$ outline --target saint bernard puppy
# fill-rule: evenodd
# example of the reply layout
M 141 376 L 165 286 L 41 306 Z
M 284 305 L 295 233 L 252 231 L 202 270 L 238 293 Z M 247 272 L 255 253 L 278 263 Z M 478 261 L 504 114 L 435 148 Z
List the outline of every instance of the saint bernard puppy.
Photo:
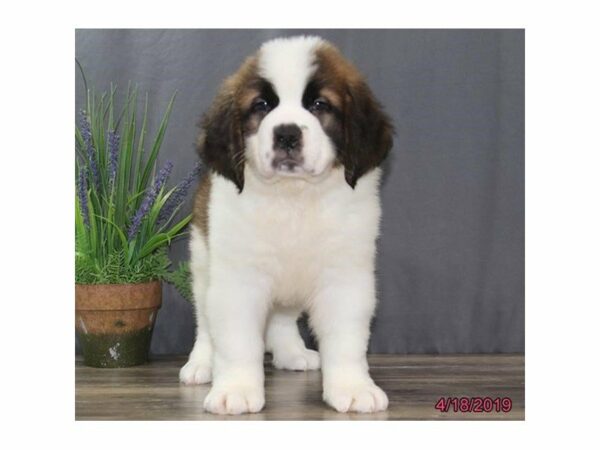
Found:
M 180 372 L 180 380 L 186 384 L 213 383 L 203 405 L 207 411 L 219 414 L 236 414 L 261 411 L 265 403 L 263 359 L 265 351 L 272 353 L 275 368 L 291 370 L 322 370 L 324 401 L 338 411 L 374 412 L 387 409 L 388 397 L 371 379 L 366 357 L 370 323 L 376 305 L 375 268 L 375 244 L 380 220 L 379 167 L 392 146 L 392 126 L 361 75 L 333 45 L 317 37 L 297 37 L 271 40 L 245 61 L 234 75 L 226 79 L 202 123 L 197 149 L 210 172 L 201 183 L 195 199 L 190 245 L 194 300 L 197 320 L 197 337 L 189 359 Z M 296 323 L 302 312 L 308 313 L 310 326 L 318 341 L 319 352 L 305 348 Z

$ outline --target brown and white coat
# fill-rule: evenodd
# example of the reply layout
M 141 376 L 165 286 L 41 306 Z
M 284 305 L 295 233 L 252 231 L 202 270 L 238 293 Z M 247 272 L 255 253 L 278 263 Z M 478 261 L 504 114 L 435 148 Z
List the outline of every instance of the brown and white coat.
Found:
M 380 164 L 392 147 L 392 126 L 360 74 L 332 45 L 314 36 L 272 40 L 244 62 L 238 72 L 226 80 L 202 122 L 197 150 L 211 172 L 202 182 L 196 197 L 190 244 L 194 294 L 198 326 L 195 346 L 179 376 L 185 384 L 213 382 L 203 406 L 213 413 L 234 414 L 259 411 L 264 405 L 263 352 L 273 352 L 273 364 L 280 369 L 305 370 L 322 368 L 324 400 L 338 411 L 373 412 L 387 408 L 387 395 L 370 379 L 366 358 L 370 322 L 376 303 L 374 265 L 380 214 L 379 192 Z M 318 342 L 319 352 L 306 349 L 297 329 L 296 320 L 305 311 Z

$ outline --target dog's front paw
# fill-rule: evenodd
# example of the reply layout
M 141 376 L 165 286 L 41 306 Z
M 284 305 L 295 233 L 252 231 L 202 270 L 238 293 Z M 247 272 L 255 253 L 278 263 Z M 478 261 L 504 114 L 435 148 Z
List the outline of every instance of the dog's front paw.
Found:
M 265 403 L 264 390 L 261 388 L 245 386 L 222 386 L 224 387 L 215 386 L 210 391 L 204 401 L 204 407 L 206 411 L 216 414 L 229 414 L 234 415 L 259 412 L 263 408 Z
M 316 370 L 320 368 L 320 360 L 319 353 L 316 351 L 304 348 L 304 349 L 293 351 L 288 351 L 274 352 L 273 359 L 273 366 L 278 369 L 299 371 Z
M 364 413 L 368 413 L 386 410 L 388 405 L 388 398 L 384 391 L 371 381 L 356 384 L 346 385 L 336 385 L 325 387 L 323 397 L 324 401 L 339 412 L 347 412 L 351 411 Z
M 203 384 L 211 382 L 212 372 L 210 363 L 194 360 L 190 360 L 180 369 L 179 378 L 181 382 L 187 385 Z

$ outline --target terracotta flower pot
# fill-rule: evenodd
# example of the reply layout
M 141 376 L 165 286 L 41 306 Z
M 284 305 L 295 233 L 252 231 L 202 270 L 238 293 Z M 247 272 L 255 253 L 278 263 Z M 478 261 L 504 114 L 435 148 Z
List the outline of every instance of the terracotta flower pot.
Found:
M 157 312 L 161 304 L 162 293 L 160 280 L 140 284 L 90 285 L 76 284 L 76 330 L 83 354 L 85 364 L 94 367 L 126 367 L 146 363 Z

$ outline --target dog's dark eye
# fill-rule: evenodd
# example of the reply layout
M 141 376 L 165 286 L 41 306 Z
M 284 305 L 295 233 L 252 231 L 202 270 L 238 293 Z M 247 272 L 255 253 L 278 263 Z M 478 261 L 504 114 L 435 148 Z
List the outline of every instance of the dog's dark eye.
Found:
M 320 98 L 315 99 L 308 109 L 312 112 L 327 112 L 331 110 L 331 105 L 322 97 L 318 97 Z
M 269 104 L 266 100 L 262 98 L 258 98 L 253 102 L 251 108 L 253 113 L 254 112 L 266 112 L 270 111 L 271 108 Z

